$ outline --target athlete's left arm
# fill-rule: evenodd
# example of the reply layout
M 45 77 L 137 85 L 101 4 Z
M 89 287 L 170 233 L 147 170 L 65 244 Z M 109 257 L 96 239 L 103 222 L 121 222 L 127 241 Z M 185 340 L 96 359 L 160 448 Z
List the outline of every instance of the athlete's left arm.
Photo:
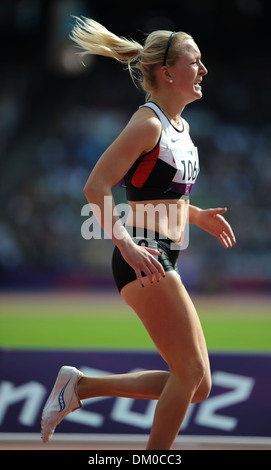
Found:
M 204 210 L 194 206 L 189 205 L 189 223 L 195 224 L 212 235 L 218 238 L 218 239 L 225 248 L 231 248 L 236 242 L 234 234 L 230 225 L 225 219 L 222 215 L 227 211 L 227 208 L 212 208 Z

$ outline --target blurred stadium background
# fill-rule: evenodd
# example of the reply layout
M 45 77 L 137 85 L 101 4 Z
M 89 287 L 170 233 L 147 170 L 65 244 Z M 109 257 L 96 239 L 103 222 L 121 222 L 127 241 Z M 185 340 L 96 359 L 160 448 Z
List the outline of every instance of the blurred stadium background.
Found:
M 256 313 L 265 323 L 257 337 L 257 345 L 237 337 L 227 347 L 227 337 L 221 347 L 266 350 L 271 350 L 270 320 L 271 256 L 270 243 L 271 223 L 270 200 L 271 164 L 270 75 L 270 41 L 265 33 L 270 29 L 265 0 L 230 0 L 223 3 L 213 0 L 151 1 L 133 5 L 123 1 L 105 2 L 82 0 L 12 0 L 0 3 L 1 72 L 0 84 L 0 293 L 3 317 L 1 347 L 57 347 L 56 342 L 49 342 L 50 331 L 44 342 L 35 329 L 31 338 L 23 344 L 22 338 L 13 339 L 12 324 L 22 317 L 21 325 L 36 325 L 31 308 L 35 305 L 35 314 L 48 319 L 47 313 L 57 309 L 60 317 L 64 316 L 71 298 L 65 299 L 65 292 L 85 294 L 75 297 L 81 317 L 86 317 L 88 296 L 95 295 L 95 312 L 109 308 L 107 301 L 98 307 L 99 299 L 115 298 L 116 291 L 111 274 L 111 255 L 113 247 L 111 240 L 84 240 L 81 235 L 81 226 L 85 218 L 81 216 L 81 208 L 86 202 L 82 190 L 90 172 L 99 157 L 121 130 L 131 115 L 144 100 L 144 94 L 136 90 L 129 76 L 119 64 L 105 58 L 93 57 L 85 59 L 85 68 L 81 63 L 69 38 L 75 16 L 83 15 L 96 19 L 117 34 L 143 41 L 144 34 L 156 29 L 184 30 L 193 35 L 202 52 L 203 60 L 209 71 L 203 85 L 203 99 L 186 108 L 184 116 L 190 123 L 192 140 L 199 148 L 201 171 L 191 199 L 192 203 L 201 207 L 228 207 L 227 217 L 236 235 L 237 245 L 230 251 L 224 250 L 216 240 L 194 227 L 190 227 L 190 245 L 180 256 L 180 268 L 185 285 L 200 300 L 199 309 L 212 316 L 224 305 L 223 318 L 227 320 L 227 312 L 242 315 L 250 308 L 249 315 L 254 321 L 251 331 L 257 327 Z M 117 203 L 125 200 L 124 190 L 116 185 L 114 192 Z M 47 304 L 36 298 L 39 292 L 47 293 Z M 97 340 L 95 347 L 106 347 L 106 339 Z M 64 306 L 58 308 L 59 292 L 64 296 Z M 235 304 L 225 304 L 225 299 L 236 299 Z M 212 346 L 218 350 L 220 343 L 210 340 Z M 203 294 L 213 299 L 207 306 Z M 57 293 L 48 302 L 48 292 Z M 123 304 L 117 304 L 117 310 L 122 312 Z M 210 329 L 210 335 L 216 336 L 215 329 Z M 244 330 L 244 322 L 238 331 Z
M 201 171 L 198 183 L 194 189 L 192 201 L 202 207 L 228 206 L 228 217 L 235 231 L 238 244 L 231 252 L 223 251 L 211 237 L 197 230 L 191 230 L 190 247 L 182 256 L 182 271 L 187 285 L 196 290 L 269 290 L 271 281 L 270 233 L 271 229 L 270 196 L 271 161 L 269 77 L 270 73 L 267 17 L 263 0 L 231 0 L 223 5 L 211 0 L 173 2 L 170 7 L 163 2 L 148 2 L 138 11 L 127 12 L 124 1 L 104 4 L 98 1 L 46 0 L 13 0 L 0 3 L 1 58 L 0 117 L 0 205 L 0 263 L 2 288 L 90 287 L 101 281 L 102 285 L 111 285 L 112 279 L 109 267 L 112 244 L 109 239 L 100 250 L 100 241 L 88 242 L 81 237 L 81 208 L 86 203 L 82 190 L 90 171 L 100 155 L 119 132 L 134 111 L 144 100 L 120 65 L 111 60 L 93 57 L 87 67 L 82 66 L 69 39 L 73 21 L 71 15 L 84 15 L 93 17 L 120 35 L 129 35 L 141 41 L 145 33 L 157 28 L 184 29 L 191 33 L 199 44 L 209 73 L 204 82 L 202 100 L 187 107 L 185 115 L 191 125 L 191 135 L 200 151 Z M 119 201 L 125 197 L 122 189 L 116 188 Z

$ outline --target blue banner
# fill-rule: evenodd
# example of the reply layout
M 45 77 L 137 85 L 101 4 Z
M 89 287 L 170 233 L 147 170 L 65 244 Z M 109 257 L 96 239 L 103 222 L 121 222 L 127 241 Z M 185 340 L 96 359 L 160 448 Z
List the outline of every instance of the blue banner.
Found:
M 40 417 L 43 406 L 52 387 L 59 369 L 63 365 L 73 365 L 88 375 L 102 375 L 154 369 L 167 369 L 166 365 L 156 352 L 71 351 L 0 350 L 1 377 L 0 382 L 0 433 L 31 433 L 40 432 Z M 251 436 L 271 437 L 271 355 L 253 354 L 217 354 L 211 353 L 210 358 L 213 384 L 210 396 L 205 402 L 191 405 L 179 434 L 190 435 Z M 126 398 L 114 398 L 100 397 L 84 401 L 84 407 L 69 415 L 58 427 L 57 431 L 63 433 L 128 434 L 149 434 L 157 401 L 137 400 Z

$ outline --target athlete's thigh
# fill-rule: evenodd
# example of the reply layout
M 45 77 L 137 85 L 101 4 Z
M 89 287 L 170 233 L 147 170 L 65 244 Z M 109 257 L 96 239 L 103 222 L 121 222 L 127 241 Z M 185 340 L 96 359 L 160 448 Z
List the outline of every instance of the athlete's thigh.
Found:
M 188 358 L 192 358 L 200 357 L 204 363 L 205 367 L 208 372 L 209 366 L 208 354 L 204 337 L 199 319 L 193 304 L 183 284 L 178 275 L 175 271 L 169 271 L 163 279 L 158 283 L 148 284 L 143 288 L 139 285 L 138 281 L 134 281 L 128 284 L 121 290 L 121 294 L 127 304 L 131 306 L 142 321 L 160 353 L 170 367 L 177 367 L 178 363 L 182 363 Z

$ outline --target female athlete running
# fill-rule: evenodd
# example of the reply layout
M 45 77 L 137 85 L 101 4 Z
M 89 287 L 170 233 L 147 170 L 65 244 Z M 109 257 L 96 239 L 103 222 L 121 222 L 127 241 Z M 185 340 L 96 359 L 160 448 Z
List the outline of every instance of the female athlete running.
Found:
M 200 50 L 191 36 L 183 32 L 155 31 L 148 35 L 143 46 L 137 42 L 116 36 L 98 23 L 90 19 L 78 20 L 72 34 L 74 40 L 86 53 L 111 57 L 127 65 L 134 82 L 140 75 L 141 85 L 148 95 L 148 101 L 137 110 L 122 132 L 101 157 L 91 173 L 84 189 L 84 193 L 90 205 L 100 208 L 100 222 L 106 232 L 111 234 L 115 247 L 113 257 L 113 272 L 120 294 L 128 305 L 132 307 L 145 326 L 157 349 L 168 365 L 169 371 L 150 371 L 101 377 L 87 377 L 75 368 L 66 366 L 60 369 L 56 382 L 43 410 L 42 421 L 42 437 L 44 442 L 48 441 L 57 425 L 68 413 L 82 406 L 81 400 L 99 396 L 127 397 L 158 400 L 146 449 L 171 449 L 190 404 L 200 402 L 208 397 L 211 386 L 211 377 L 207 349 L 199 318 L 179 275 L 176 262 L 180 251 L 175 248 L 182 242 L 187 210 L 189 207 L 189 223 L 194 224 L 218 238 L 226 249 L 235 245 L 235 239 L 231 228 L 222 215 L 226 210 L 221 208 L 204 210 L 189 204 L 189 196 L 199 172 L 198 153 L 189 136 L 189 125 L 181 116 L 186 105 L 202 97 L 202 79 L 208 72 L 202 62 Z M 125 228 L 116 212 L 113 202 L 111 220 L 104 220 L 106 195 L 113 199 L 111 188 L 124 178 L 130 210 Z

